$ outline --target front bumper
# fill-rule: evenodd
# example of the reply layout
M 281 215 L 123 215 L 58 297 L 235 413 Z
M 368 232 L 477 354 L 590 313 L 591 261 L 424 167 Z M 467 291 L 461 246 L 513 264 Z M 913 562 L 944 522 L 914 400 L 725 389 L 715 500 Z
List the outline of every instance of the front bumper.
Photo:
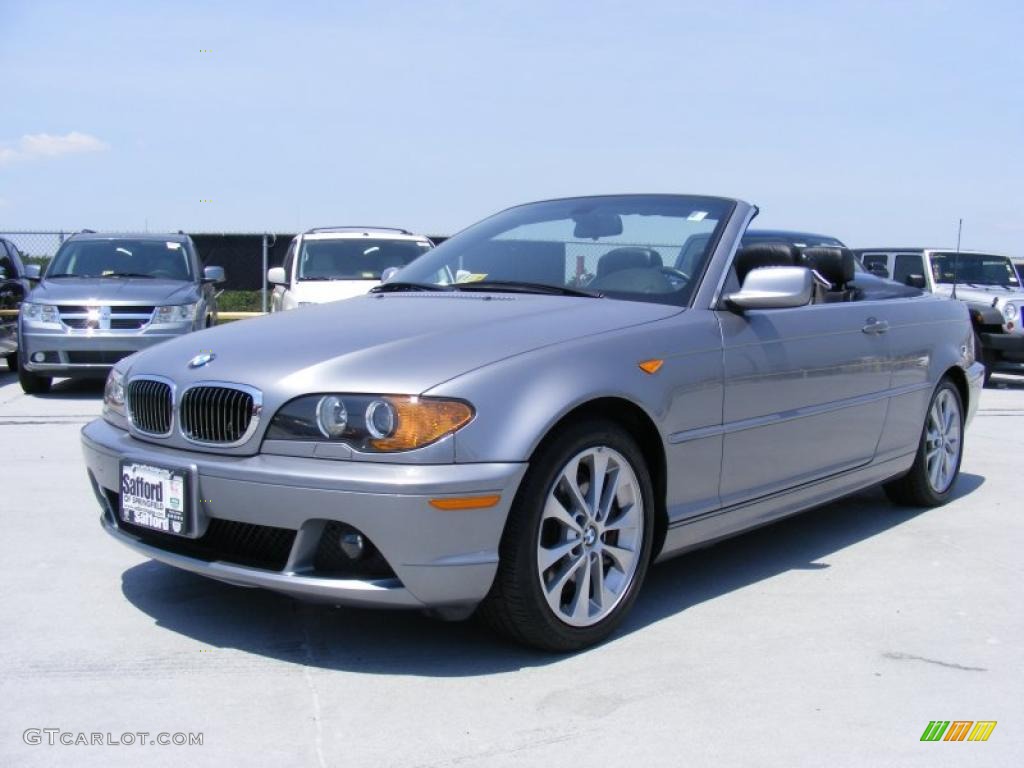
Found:
M 497 569 L 498 547 L 509 507 L 527 466 L 520 463 L 413 465 L 337 461 L 262 454 L 246 457 L 194 453 L 145 443 L 100 419 L 82 429 L 83 450 L 91 482 L 103 509 L 102 524 L 111 535 L 144 555 L 177 567 L 237 585 L 266 588 L 309 600 L 373 607 L 433 608 L 465 612 L 487 595 Z M 181 537 L 159 534 L 143 540 L 118 524 L 116 492 L 120 484 L 119 459 L 192 470 L 196 533 L 201 533 L 215 519 L 295 531 L 285 565 L 279 569 L 253 567 L 218 559 L 189 556 L 173 550 Z M 318 574 L 313 560 L 325 526 L 333 520 L 358 529 L 375 545 L 394 573 L 394 578 L 331 578 Z M 500 494 L 500 502 L 492 508 L 461 511 L 440 511 L 429 504 L 430 499 L 446 496 Z
M 86 377 L 103 377 L 120 359 L 164 341 L 180 336 L 191 331 L 191 326 L 177 328 L 172 326 L 166 330 L 116 331 L 84 331 L 42 330 L 22 331 L 20 335 L 21 351 L 21 360 L 26 370 L 45 376 Z M 43 353 L 46 357 L 46 362 L 33 362 L 32 357 L 37 353 Z
M 986 359 L 992 364 L 993 371 L 1017 373 L 1024 373 L 1024 334 L 1018 333 L 982 333 L 980 336 L 982 347 L 986 354 Z

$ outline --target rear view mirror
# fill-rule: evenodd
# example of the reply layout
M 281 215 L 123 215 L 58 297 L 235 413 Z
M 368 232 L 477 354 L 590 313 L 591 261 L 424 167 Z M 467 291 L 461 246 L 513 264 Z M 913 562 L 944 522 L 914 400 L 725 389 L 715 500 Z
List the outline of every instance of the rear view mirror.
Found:
M 268 270 L 267 275 L 267 281 L 272 284 L 277 285 L 282 285 L 286 283 L 286 275 L 283 267 L 273 267 Z
M 24 274 L 27 279 L 35 281 L 40 280 L 41 274 L 41 267 L 37 264 L 25 264 Z
M 872 274 L 878 277 L 888 279 L 890 276 L 889 272 L 885 265 L 876 262 L 868 265 L 868 271 Z
M 905 279 L 905 285 L 919 289 L 923 289 L 926 287 L 926 283 L 924 275 L 918 274 L 908 274 Z
M 591 211 L 577 215 L 573 217 L 575 223 L 574 232 L 574 237 L 580 239 L 598 239 L 604 237 L 616 236 L 623 233 L 623 223 L 621 218 L 618 214 Z
M 220 283 L 225 281 L 225 272 L 223 268 L 218 266 L 209 266 L 204 268 L 203 275 L 204 282 L 205 281 Z
M 815 281 L 812 271 L 806 267 L 764 267 L 752 269 L 746 276 L 740 291 L 725 297 L 726 304 L 741 310 L 754 309 L 794 308 L 809 304 L 814 294 Z
M 381 282 L 385 283 L 389 281 L 399 272 L 399 268 L 394 266 L 390 266 L 383 270 L 381 276 Z

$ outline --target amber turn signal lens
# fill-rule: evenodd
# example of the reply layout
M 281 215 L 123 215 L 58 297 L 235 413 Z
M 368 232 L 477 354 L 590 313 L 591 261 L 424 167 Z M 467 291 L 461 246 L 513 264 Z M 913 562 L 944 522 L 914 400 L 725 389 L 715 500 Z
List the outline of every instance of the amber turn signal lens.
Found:
M 647 374 L 654 374 L 663 366 L 664 360 L 660 359 L 650 359 L 638 363 L 639 367 Z
M 394 430 L 389 436 L 371 441 L 371 446 L 380 451 L 402 451 L 422 447 L 434 442 L 467 424 L 473 418 L 473 409 L 467 404 L 461 401 L 389 396 L 384 399 L 394 408 L 395 414 Z
M 500 499 L 500 495 L 492 495 L 468 497 L 444 498 L 430 499 L 430 505 L 440 510 L 451 511 L 490 508 L 496 506 Z

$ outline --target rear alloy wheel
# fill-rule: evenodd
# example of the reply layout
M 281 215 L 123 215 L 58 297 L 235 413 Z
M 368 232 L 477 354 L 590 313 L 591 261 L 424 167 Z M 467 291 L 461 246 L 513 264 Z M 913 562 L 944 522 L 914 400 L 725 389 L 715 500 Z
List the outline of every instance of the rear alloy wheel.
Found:
M 958 389 L 948 378 L 944 378 L 934 392 L 928 410 L 915 461 L 910 471 L 902 477 L 885 484 L 884 489 L 893 502 L 906 505 L 928 507 L 941 505 L 948 501 L 960 470 L 963 448 L 964 419 L 962 402 Z
M 480 613 L 497 629 L 523 643 L 554 651 L 576 650 L 597 643 L 609 636 L 630 608 L 640 588 L 649 563 L 653 526 L 653 492 L 649 474 L 636 442 L 619 426 L 605 422 L 585 422 L 571 427 L 537 453 L 513 505 L 501 547 L 499 573 Z

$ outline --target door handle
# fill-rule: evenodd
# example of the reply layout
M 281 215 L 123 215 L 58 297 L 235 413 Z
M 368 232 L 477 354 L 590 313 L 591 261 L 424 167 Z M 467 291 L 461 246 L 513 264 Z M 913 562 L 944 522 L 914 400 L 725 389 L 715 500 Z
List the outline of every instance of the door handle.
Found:
M 875 318 L 869 318 L 866 325 L 863 326 L 862 330 L 865 334 L 874 335 L 883 334 L 889 330 L 889 322 L 882 320 L 878 320 Z

